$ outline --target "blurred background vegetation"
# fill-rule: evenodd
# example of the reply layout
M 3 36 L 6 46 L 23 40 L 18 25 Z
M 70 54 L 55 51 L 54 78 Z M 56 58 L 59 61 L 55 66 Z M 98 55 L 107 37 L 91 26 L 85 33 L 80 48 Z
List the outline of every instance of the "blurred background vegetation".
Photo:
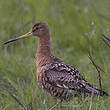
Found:
M 47 0 L 0 0 L 0 110 L 45 110 L 52 109 L 52 105 L 55 103 L 55 100 L 47 94 L 42 91 L 38 86 L 36 82 L 36 75 L 35 54 L 37 47 L 37 43 L 38 39 L 35 37 L 31 37 L 27 39 L 21 40 L 5 46 L 4 47 L 3 42 L 28 32 L 35 23 L 40 21 L 49 23 L 52 39 L 51 37 L 52 45 L 52 52 L 58 57 L 77 68 L 90 83 L 100 88 L 99 83 L 97 79 L 97 71 L 91 63 L 88 57 L 88 51 L 92 52 L 92 56 L 96 63 L 98 65 L 106 72 L 101 73 L 102 81 L 102 86 L 103 90 L 104 90 L 110 94 L 110 48 L 103 42 L 101 38 L 103 33 L 110 38 L 110 1 L 108 0 Z M 75 98 L 68 103 L 63 103 L 59 104 L 57 108 L 53 108 L 57 110 L 110 110 L 110 97 L 96 97 L 92 98 L 85 98 L 79 99 Z

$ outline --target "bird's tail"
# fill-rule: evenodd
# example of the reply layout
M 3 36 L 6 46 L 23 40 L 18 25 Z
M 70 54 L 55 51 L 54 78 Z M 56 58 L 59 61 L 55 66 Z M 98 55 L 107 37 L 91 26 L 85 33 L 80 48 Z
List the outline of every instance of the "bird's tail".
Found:
M 100 96 L 108 96 L 110 95 L 102 90 L 96 88 L 89 84 L 87 84 L 84 91 L 87 92 L 92 95 L 92 94 L 96 94 Z
M 94 88 L 98 91 L 97 93 L 98 95 L 103 96 L 108 96 L 110 95 L 106 92 L 102 90 Z

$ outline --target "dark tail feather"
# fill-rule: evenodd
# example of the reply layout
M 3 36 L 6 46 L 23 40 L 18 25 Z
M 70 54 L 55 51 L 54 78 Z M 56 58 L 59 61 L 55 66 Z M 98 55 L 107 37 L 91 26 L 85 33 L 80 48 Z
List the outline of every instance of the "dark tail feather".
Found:
M 98 95 L 103 96 L 108 96 L 110 95 L 106 92 L 99 89 L 95 89 L 98 91 Z
M 109 94 L 101 90 L 96 88 L 89 84 L 87 84 L 84 91 L 89 93 L 92 94 L 96 94 L 100 96 L 109 96 Z

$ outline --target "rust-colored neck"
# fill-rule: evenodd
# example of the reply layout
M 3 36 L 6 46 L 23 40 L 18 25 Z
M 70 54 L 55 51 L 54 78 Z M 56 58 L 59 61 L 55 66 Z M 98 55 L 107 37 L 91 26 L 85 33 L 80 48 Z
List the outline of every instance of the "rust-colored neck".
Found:
M 50 34 L 46 34 L 44 37 L 40 37 L 39 40 L 37 51 L 37 55 L 42 55 L 40 56 L 44 55 L 43 56 L 45 55 L 46 56 L 50 55 L 51 51 L 50 50 Z
M 50 45 L 50 33 L 49 32 L 44 35 L 46 36 L 43 36 L 39 37 L 39 41 L 36 55 L 37 61 L 36 63 L 38 68 L 38 66 L 43 66 L 41 65 L 45 64 L 45 62 L 49 59 L 50 59 L 51 54 Z

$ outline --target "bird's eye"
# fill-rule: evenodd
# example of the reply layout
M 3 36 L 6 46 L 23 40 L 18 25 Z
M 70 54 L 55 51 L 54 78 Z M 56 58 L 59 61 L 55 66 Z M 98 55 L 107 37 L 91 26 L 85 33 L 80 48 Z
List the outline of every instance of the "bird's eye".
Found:
M 37 30 L 40 28 L 36 27 L 36 31 Z

